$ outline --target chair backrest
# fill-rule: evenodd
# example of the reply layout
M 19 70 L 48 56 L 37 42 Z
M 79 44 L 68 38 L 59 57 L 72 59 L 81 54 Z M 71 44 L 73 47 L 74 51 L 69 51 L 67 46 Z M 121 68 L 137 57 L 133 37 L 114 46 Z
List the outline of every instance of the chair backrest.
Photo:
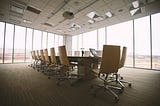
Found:
M 98 50 L 96 51 L 98 56 L 102 57 L 102 50 Z
M 124 66 L 126 58 L 127 51 L 127 47 L 124 46 L 122 50 L 122 53 L 119 65 L 119 68 L 125 67 Z
M 74 56 L 80 56 L 80 51 L 74 51 Z
M 103 48 L 102 58 L 101 61 L 100 72 L 98 73 L 113 73 L 118 72 L 119 63 L 120 59 L 120 46 L 108 45 L 104 45 Z
M 44 54 L 43 50 L 41 48 L 40 52 L 40 56 L 39 56 L 43 62 L 44 60 L 45 62 Z
M 54 48 L 50 48 L 50 52 L 51 62 L 53 64 L 57 64 L 55 53 L 55 49 Z
M 46 62 L 50 62 L 48 54 L 48 49 L 44 49 L 43 53 L 44 51 L 44 58 Z
M 40 61 L 40 57 L 39 50 L 36 50 L 37 59 L 39 59 Z
M 61 65 L 70 66 L 69 61 L 67 56 L 66 47 L 64 46 L 59 46 L 58 49 L 59 53 L 59 57 L 60 63 Z
M 32 59 L 36 59 L 35 58 L 33 54 L 33 51 L 29 52 L 31 53 Z
M 67 55 L 70 56 L 72 56 L 72 51 L 67 51 Z
M 33 49 L 32 53 L 35 60 L 37 60 L 38 59 L 36 53 L 35 49 L 34 51 Z
M 84 51 L 84 56 L 90 56 L 90 51 Z

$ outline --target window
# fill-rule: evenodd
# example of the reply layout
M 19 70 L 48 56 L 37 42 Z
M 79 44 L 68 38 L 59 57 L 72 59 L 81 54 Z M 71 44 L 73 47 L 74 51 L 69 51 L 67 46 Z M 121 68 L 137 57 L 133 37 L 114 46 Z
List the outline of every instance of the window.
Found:
M 6 29 L 5 42 L 5 50 L 4 59 L 4 63 L 12 63 L 12 59 L 13 49 L 13 43 L 14 29 L 14 25 L 6 23 Z
M 47 47 L 47 32 L 43 32 L 42 35 L 43 33 L 42 42 L 42 49 L 46 49 Z
M 133 21 L 130 21 L 122 23 L 107 27 L 107 44 L 112 45 L 119 45 L 121 46 L 121 50 L 123 46 L 126 46 L 127 48 L 127 56 L 125 64 L 127 66 L 131 66 L 132 68 L 133 64 Z
M 152 67 L 153 69 L 157 69 L 160 70 L 160 28 L 159 30 L 160 26 L 160 13 L 156 14 L 155 14 L 151 16 L 152 22 L 151 20 L 152 24 Z
M 3 63 L 3 53 L 4 39 L 4 32 L 5 28 L 4 30 L 5 26 L 5 23 L 1 22 L 0 23 L 0 63 Z
M 55 41 L 54 43 L 55 38 L 54 34 L 50 33 L 48 33 L 48 51 L 50 51 L 50 48 L 55 47 Z M 50 52 L 47 53 L 50 55 Z
M 105 27 L 103 28 L 98 29 L 98 50 L 102 50 L 103 48 L 104 43 L 105 45 Z
M 80 34 L 78 36 L 78 50 L 82 50 L 80 49 L 83 48 L 83 44 L 82 46 L 83 42 L 83 36 L 84 35 Z
M 54 39 L 55 45 L 55 52 L 58 56 L 58 49 L 59 43 L 58 45 L 59 39 L 57 34 L 55 34 L 55 41 Z
M 34 34 L 33 45 L 33 50 L 40 50 L 41 48 L 41 41 L 42 35 L 41 31 L 37 30 L 34 30 Z
M 135 67 L 148 68 L 150 68 L 151 64 L 150 63 L 150 43 L 151 45 L 150 40 L 150 17 L 148 16 L 146 17 L 140 18 L 135 20 L 135 26 L 134 24 L 135 28 L 134 27 L 135 31 Z
M 25 58 L 25 40 L 26 28 L 25 27 L 17 26 L 15 24 L 15 33 L 14 48 L 14 62 L 24 62 Z
M 97 49 L 97 30 L 93 30 L 95 31 L 88 32 L 83 34 L 83 46 L 84 50 L 87 50 L 88 52 L 89 48 L 92 48 Z
M 59 46 L 62 46 L 63 44 L 63 36 L 61 35 L 59 35 Z
M 32 36 L 33 32 L 33 29 L 27 28 L 26 32 L 27 30 L 26 41 L 26 62 L 31 62 L 31 57 L 32 45 L 33 39 L 32 41 L 33 37 L 33 34 Z
M 77 51 L 78 47 L 77 49 L 78 45 L 78 36 L 76 35 L 77 36 L 72 36 L 72 51 Z

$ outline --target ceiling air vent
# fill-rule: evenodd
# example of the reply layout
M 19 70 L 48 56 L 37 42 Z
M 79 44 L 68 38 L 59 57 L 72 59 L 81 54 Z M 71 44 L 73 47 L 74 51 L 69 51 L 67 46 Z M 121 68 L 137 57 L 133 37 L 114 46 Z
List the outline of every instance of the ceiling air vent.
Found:
M 34 13 L 38 14 L 42 13 L 40 12 L 42 11 L 34 7 L 28 6 L 27 5 L 27 10 Z

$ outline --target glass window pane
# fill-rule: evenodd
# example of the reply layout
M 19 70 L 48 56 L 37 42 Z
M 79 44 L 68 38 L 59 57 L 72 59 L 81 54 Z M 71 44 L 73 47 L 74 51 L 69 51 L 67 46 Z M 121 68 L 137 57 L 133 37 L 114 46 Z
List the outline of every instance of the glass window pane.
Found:
M 26 43 L 26 62 L 31 62 L 31 56 L 32 46 L 32 42 L 33 34 L 32 36 L 33 30 L 34 29 L 27 28 L 27 32 Z
M 83 49 L 83 44 L 82 46 L 83 41 L 82 43 L 83 36 L 84 35 L 80 34 L 78 36 L 78 50 L 80 51 L 82 47 Z
M 72 51 L 76 51 L 78 46 L 78 36 L 76 35 L 77 36 L 72 36 Z
M 152 16 L 152 68 L 155 69 L 156 69 L 160 70 L 160 28 L 159 30 L 160 26 L 160 13 L 157 14 L 153 15 Z
M 50 33 L 48 33 L 48 51 L 50 51 L 50 47 L 51 48 L 56 46 L 54 46 L 55 44 L 54 40 L 55 38 L 54 34 Z M 47 53 L 50 55 L 50 52 Z
M 43 32 L 42 45 L 42 49 L 46 49 L 47 47 L 47 32 Z
M 58 54 L 58 46 L 59 46 L 58 42 L 59 38 L 58 40 L 58 36 L 59 35 L 55 34 L 55 53 Z
M 5 23 L 1 22 L 0 22 L 0 63 L 3 63 L 3 53 L 4 39 L 4 33 Z
M 104 43 L 105 45 L 105 27 L 103 28 L 98 29 L 98 50 L 102 50 L 103 48 Z
M 41 31 L 37 30 L 34 30 L 34 34 L 33 45 L 33 50 L 40 50 L 41 48 L 41 41 L 42 35 Z
M 97 49 L 97 30 L 93 30 L 95 31 L 88 32 L 83 34 L 83 44 L 84 50 L 87 50 L 88 52 L 89 48 L 92 48 Z
M 59 35 L 59 46 L 62 46 L 63 44 L 63 36 L 61 35 Z
M 126 59 L 125 66 L 131 66 L 132 68 L 133 64 L 133 21 L 130 21 L 122 23 L 107 27 L 107 44 L 112 45 L 120 45 L 121 47 L 121 51 L 122 49 L 122 47 L 125 46 L 127 47 L 127 55 Z
M 146 17 L 140 18 L 135 20 L 135 29 L 134 27 L 135 31 L 135 67 L 148 68 L 150 68 L 151 64 L 150 66 L 150 17 L 148 16 Z
M 15 33 L 14 48 L 14 62 L 24 62 L 25 58 L 25 38 L 26 28 L 25 27 L 17 26 L 15 24 Z
M 6 31 L 5 44 L 5 50 L 4 59 L 4 63 L 12 63 L 12 59 L 13 47 L 13 37 L 14 29 L 14 25 L 6 23 Z

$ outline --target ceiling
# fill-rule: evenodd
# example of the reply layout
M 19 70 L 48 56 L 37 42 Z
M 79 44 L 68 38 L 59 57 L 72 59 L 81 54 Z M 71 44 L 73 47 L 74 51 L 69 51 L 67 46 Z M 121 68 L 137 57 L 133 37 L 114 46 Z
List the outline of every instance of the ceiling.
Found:
M 136 0 L 0 0 L 0 21 L 6 22 L 14 24 L 32 28 L 44 31 L 65 35 L 75 35 L 93 30 L 106 26 L 108 26 L 141 17 L 155 13 L 160 12 L 160 0 L 139 0 L 139 6 L 141 9 L 141 13 L 131 16 L 130 11 L 133 7 L 132 2 Z M 89 13 L 94 11 L 96 11 L 96 12 L 102 19 L 93 23 L 92 24 L 88 22 L 88 20 L 92 20 L 86 15 Z M 68 15 L 74 16 L 72 17 L 67 18 L 69 19 L 63 17 L 63 12 L 68 11 L 72 13 Z M 112 17 L 108 17 L 104 14 L 108 11 L 112 13 Z

